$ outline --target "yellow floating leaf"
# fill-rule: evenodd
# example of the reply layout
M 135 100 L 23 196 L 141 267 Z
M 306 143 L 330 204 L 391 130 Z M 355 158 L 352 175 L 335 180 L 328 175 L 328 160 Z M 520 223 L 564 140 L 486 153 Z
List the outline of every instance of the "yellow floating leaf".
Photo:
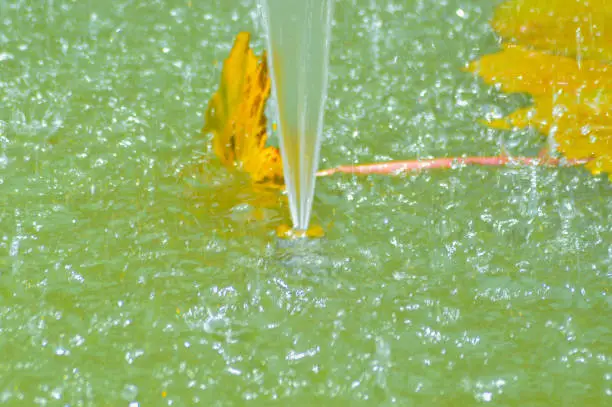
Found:
M 506 41 L 530 46 L 537 49 L 552 51 L 556 54 L 580 58 L 595 59 L 606 61 L 612 61 L 612 2 L 608 0 L 513 0 L 501 4 L 496 10 L 492 25 L 496 32 Z
M 220 87 L 209 102 L 205 118 L 206 122 L 202 132 L 206 134 L 212 133 L 214 152 L 226 166 L 237 167 L 248 173 L 255 183 L 270 186 L 283 186 L 282 162 L 279 151 L 276 147 L 266 146 L 267 136 L 266 118 L 264 113 L 266 102 L 270 93 L 270 81 L 265 52 L 259 57 L 255 56 L 249 45 L 250 33 L 242 32 L 237 37 L 229 56 L 224 62 Z
M 534 112 L 534 108 L 522 108 L 524 109 L 519 109 L 504 118 L 493 120 L 489 122 L 484 121 L 482 122 L 492 128 L 503 130 L 509 130 L 515 127 L 521 128 L 526 127 L 532 125 L 532 117 Z
M 466 70 L 478 74 L 488 84 L 500 86 L 500 90 L 507 92 L 525 92 L 534 95 L 542 95 L 562 91 L 573 93 L 585 88 L 612 87 L 612 66 L 598 61 L 584 60 L 580 63 L 572 58 L 554 55 L 539 51 L 530 50 L 520 46 L 506 45 L 502 45 L 502 51 L 494 54 L 485 55 L 479 60 L 469 64 Z
M 478 74 L 486 83 L 499 86 L 502 91 L 529 93 L 533 99 L 533 105 L 516 111 L 504 118 L 487 123 L 492 128 L 503 129 L 532 126 L 545 135 L 554 136 L 558 151 L 569 159 L 589 160 L 585 167 L 595 174 L 606 172 L 612 175 L 612 65 L 603 61 L 612 54 L 612 39 L 604 35 L 604 20 L 612 21 L 612 6 L 604 4 L 601 0 L 577 1 L 545 0 L 513 0 L 499 6 L 492 25 L 506 40 L 500 52 L 486 56 L 469 64 L 467 70 Z M 583 47 L 583 38 L 590 38 L 589 47 Z M 583 37 L 583 31 L 589 31 L 591 37 Z M 586 59 L 585 54 L 599 59 Z M 573 34 L 573 49 L 570 39 Z
M 555 124 L 558 128 L 555 137 L 558 144 L 558 150 L 569 159 L 592 159 L 585 166 L 594 174 L 607 173 L 612 175 L 612 88 L 588 93 L 581 94 L 579 99 L 572 95 L 565 95 L 557 101 L 557 106 L 563 106 L 566 110 L 559 118 Z

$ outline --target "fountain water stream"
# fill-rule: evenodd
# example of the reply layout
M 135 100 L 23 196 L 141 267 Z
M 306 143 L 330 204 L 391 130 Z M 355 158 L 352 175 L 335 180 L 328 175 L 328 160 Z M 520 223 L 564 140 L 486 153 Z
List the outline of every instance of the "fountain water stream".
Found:
M 333 0 L 260 0 L 263 17 L 268 39 L 269 62 L 274 90 L 278 106 L 278 123 L 285 178 L 294 230 L 304 231 L 308 229 L 313 200 L 321 137 L 327 88 L 329 47 L 330 43 Z

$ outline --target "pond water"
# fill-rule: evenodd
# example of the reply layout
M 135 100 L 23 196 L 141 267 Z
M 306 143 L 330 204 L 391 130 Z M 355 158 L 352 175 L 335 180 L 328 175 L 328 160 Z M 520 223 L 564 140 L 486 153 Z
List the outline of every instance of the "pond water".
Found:
M 610 318 L 612 266 L 612 189 L 607 179 L 593 177 L 582 169 L 510 168 L 467 168 L 391 177 L 336 176 L 318 179 L 312 219 L 327 231 L 324 239 L 291 244 L 276 239 L 274 228 L 289 221 L 288 208 L 276 195 L 260 197 L 244 186 L 249 182 L 218 165 L 200 131 L 207 101 L 218 86 L 221 66 L 238 31 L 251 31 L 257 52 L 265 43 L 254 0 L 76 2 L 63 0 L 41 2 L 0 1 L 0 276 L 0 405 L 207 405 L 477 405 L 605 405 L 612 397 L 612 363 Z M 351 0 L 336 3 L 326 121 L 320 167 L 385 160 L 499 153 L 502 146 L 515 154 L 536 154 L 541 142 L 532 131 L 505 132 L 483 128 L 477 121 L 487 115 L 500 116 L 527 102 L 525 96 L 501 94 L 460 69 L 468 62 L 499 47 L 488 24 L 495 1 L 435 1 Z M 198 154 L 207 158 L 201 184 L 188 187 L 177 175 Z

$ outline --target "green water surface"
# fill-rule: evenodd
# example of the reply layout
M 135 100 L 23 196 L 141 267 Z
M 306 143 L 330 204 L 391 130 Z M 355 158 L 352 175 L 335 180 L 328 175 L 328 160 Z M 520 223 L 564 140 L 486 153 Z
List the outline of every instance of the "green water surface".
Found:
M 582 169 L 507 168 L 467 168 L 394 177 L 335 176 L 318 180 L 313 221 L 326 227 L 325 239 L 298 244 L 277 241 L 273 228 L 290 221 L 286 204 L 261 205 L 245 187 L 249 181 L 222 168 L 209 150 L 209 140 L 200 135 L 206 103 L 218 86 L 221 66 L 238 31 L 251 30 L 257 52 L 265 43 L 254 0 L 31 1 L 0 0 L 0 404 L 14 406 L 241 406 L 453 406 L 485 404 L 499 406 L 603 406 L 612 401 L 612 334 L 610 313 L 612 269 L 612 188 L 606 178 L 594 178 Z M 496 3 L 488 0 L 338 0 L 335 9 L 329 95 L 320 167 L 385 160 L 498 153 L 502 147 L 514 154 L 536 154 L 541 143 L 532 131 L 503 132 L 485 129 L 476 120 L 503 115 L 528 101 L 522 95 L 503 95 L 461 69 L 466 63 L 499 47 L 488 23 Z M 187 186 L 177 175 L 197 155 L 207 161 L 199 183 Z

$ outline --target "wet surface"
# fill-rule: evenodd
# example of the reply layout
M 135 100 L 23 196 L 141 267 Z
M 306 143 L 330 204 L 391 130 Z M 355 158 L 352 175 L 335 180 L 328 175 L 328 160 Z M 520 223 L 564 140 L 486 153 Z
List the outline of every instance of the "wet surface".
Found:
M 390 178 L 341 176 L 318 179 L 313 219 L 327 230 L 325 239 L 292 244 L 276 240 L 275 227 L 289 221 L 286 202 L 244 187 L 247 181 L 217 165 L 200 133 L 206 102 L 219 83 L 220 65 L 239 30 L 253 31 L 256 50 L 264 45 L 253 2 L 219 1 L 192 3 L 184 1 L 89 3 L 53 1 L 38 9 L 26 2 L 4 1 L 0 6 L 0 210 L 0 403 L 11 405 L 263 405 L 310 404 L 396 405 L 495 404 L 561 405 L 571 400 L 581 405 L 605 405 L 612 393 L 609 315 L 612 268 L 612 190 L 606 178 L 594 178 L 582 169 L 505 168 L 487 169 L 475 167 Z M 473 154 L 498 154 L 502 145 L 516 154 L 536 154 L 540 140 L 528 131 L 502 132 L 484 128 L 476 121 L 488 115 L 496 118 L 526 102 L 524 96 L 500 94 L 461 69 L 468 61 L 497 48 L 488 24 L 494 5 L 489 2 L 399 2 L 350 1 L 336 6 L 329 97 L 321 167 L 378 160 Z M 198 153 L 209 157 L 200 186 L 186 186 L 176 175 Z

